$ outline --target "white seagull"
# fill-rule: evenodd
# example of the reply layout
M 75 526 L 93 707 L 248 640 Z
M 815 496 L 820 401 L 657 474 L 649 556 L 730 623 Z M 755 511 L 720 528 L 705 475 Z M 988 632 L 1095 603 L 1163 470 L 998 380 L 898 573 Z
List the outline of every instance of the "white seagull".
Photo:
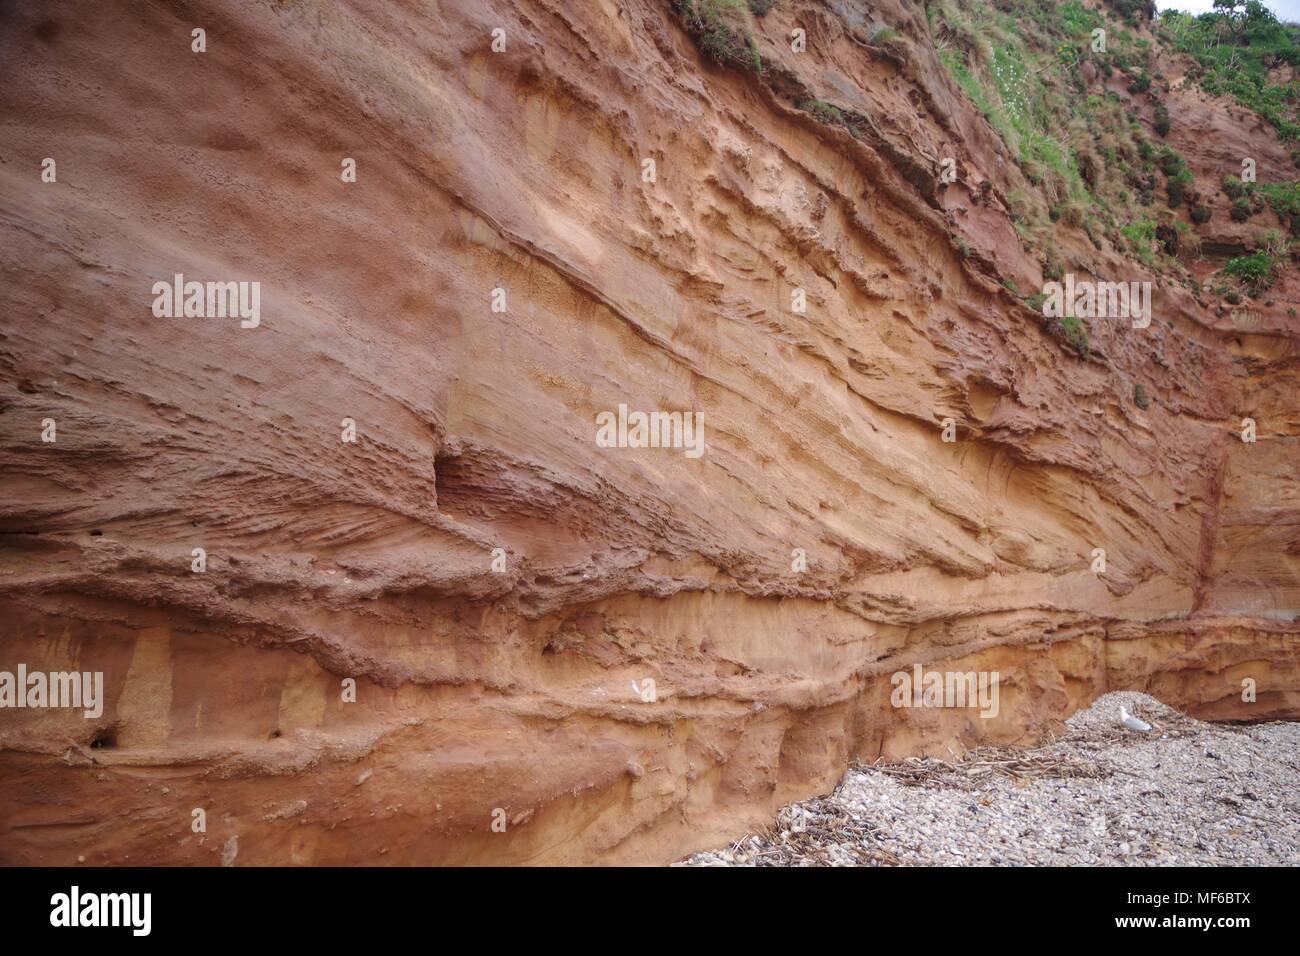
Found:
M 1122 704 L 1120 707 L 1120 721 L 1122 725 L 1130 730 L 1142 732 L 1150 732 L 1152 728 L 1149 724 L 1137 717 L 1129 714 Z

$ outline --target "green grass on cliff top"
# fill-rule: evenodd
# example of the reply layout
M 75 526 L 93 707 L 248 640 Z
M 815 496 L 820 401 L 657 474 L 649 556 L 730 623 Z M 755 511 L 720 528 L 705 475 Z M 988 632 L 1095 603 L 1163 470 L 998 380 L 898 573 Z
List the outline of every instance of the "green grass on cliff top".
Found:
M 1283 138 L 1299 138 L 1300 85 L 1291 75 L 1300 58 L 1300 27 L 1281 24 L 1255 0 L 1226 1 L 1217 12 L 1196 17 L 1169 11 L 1156 20 L 1154 5 L 1146 0 L 1112 0 L 1095 10 L 1075 0 L 932 0 L 925 10 L 937 54 L 958 85 L 999 134 L 1035 191 L 1014 191 L 1007 198 L 1015 228 L 1027 247 L 1038 250 L 1050 268 L 1055 260 L 1054 235 L 1058 222 L 1084 229 L 1099 249 L 1104 239 L 1155 269 L 1182 271 L 1176 260 L 1135 226 L 1171 218 L 1161 207 L 1180 208 L 1193 179 L 1183 159 L 1160 140 L 1171 131 L 1171 118 L 1163 100 L 1170 88 L 1156 55 L 1161 44 L 1183 52 L 1197 61 L 1192 76 L 1213 93 L 1229 93 L 1272 123 Z M 1114 92 L 1089 93 L 1090 80 L 1099 76 L 1113 83 L 1117 77 L 1154 117 L 1151 133 L 1136 118 L 1132 104 Z M 1096 49 L 1094 30 L 1105 30 L 1105 50 Z M 1289 196 L 1270 197 L 1274 206 L 1289 206 Z
M 1199 16 L 1173 11 L 1165 11 L 1160 18 L 1159 33 L 1177 49 L 1191 56 L 1199 66 L 1195 77 L 1209 93 L 1229 95 L 1270 122 L 1284 140 L 1300 140 L 1300 112 L 1300 85 L 1290 73 L 1300 65 L 1300 26 L 1281 23 L 1259 0 L 1245 0 Z

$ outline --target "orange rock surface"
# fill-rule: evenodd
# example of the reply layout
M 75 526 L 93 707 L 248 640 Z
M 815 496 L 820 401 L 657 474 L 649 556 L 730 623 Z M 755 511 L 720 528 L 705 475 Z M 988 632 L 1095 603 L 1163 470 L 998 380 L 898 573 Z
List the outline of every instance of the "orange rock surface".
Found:
M 103 672 L 104 714 L 0 709 L 0 862 L 12 864 L 445 864 L 661 863 L 741 835 L 786 802 L 832 788 L 850 761 L 1039 739 L 1106 690 L 1143 690 L 1195 716 L 1236 721 L 1300 716 L 1300 326 L 1294 269 L 1247 330 L 1077 230 L 1058 239 L 1075 273 L 1155 282 L 1153 323 L 1094 322 L 1087 359 L 1067 350 L 1002 282 L 1036 290 L 1044 277 L 1016 238 L 1005 195 L 1029 186 L 989 125 L 943 72 L 915 4 L 870 5 L 913 44 L 898 60 L 863 42 L 871 25 L 854 4 L 782 3 L 754 25 L 766 65 L 762 78 L 707 62 L 666 4 L 653 0 L 213 3 L 6 5 L 0 25 L 0 380 L 0 666 Z M 1188 87 L 1168 100 L 1182 152 L 1208 190 L 1241 144 L 1300 179 L 1270 128 Z M 1000 673 L 1000 713 L 890 707 L 890 674 L 914 666 Z M 598 446 L 595 416 L 619 407 L 703 413 L 707 452 Z M 190 280 L 260 282 L 260 319 L 155 317 L 151 287 L 180 273 Z M 835 100 L 872 120 L 860 138 L 796 108 L 799 98 Z M 961 176 L 945 186 L 934 172 L 951 155 Z M 789 50 L 794 26 L 807 30 L 807 52 Z M 57 160 L 57 182 L 41 182 L 43 158 Z M 1257 421 L 1258 441 L 1240 441 L 1244 417 Z

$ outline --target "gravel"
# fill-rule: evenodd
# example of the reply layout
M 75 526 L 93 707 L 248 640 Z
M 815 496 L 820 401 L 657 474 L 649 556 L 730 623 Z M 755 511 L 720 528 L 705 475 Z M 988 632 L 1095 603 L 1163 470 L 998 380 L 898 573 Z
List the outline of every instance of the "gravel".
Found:
M 1190 719 L 1145 694 L 1116 691 L 1068 718 L 1066 736 L 1030 751 L 980 747 L 955 762 L 926 758 L 851 768 L 833 794 L 782 808 L 773 827 L 724 849 L 698 853 L 679 864 L 714 866 L 928 865 L 1106 865 L 1139 866 L 1298 865 L 1300 855 L 1300 723 L 1278 722 L 1242 725 L 1211 724 Z M 1119 726 L 1120 704 L 1154 726 L 1148 735 Z

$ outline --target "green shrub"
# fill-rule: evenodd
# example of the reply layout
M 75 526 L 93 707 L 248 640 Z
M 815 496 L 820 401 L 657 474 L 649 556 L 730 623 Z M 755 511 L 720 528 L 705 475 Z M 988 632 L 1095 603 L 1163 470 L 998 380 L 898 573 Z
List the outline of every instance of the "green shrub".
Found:
M 1163 174 L 1170 179 L 1174 179 L 1184 182 L 1190 182 L 1192 178 L 1191 172 L 1185 161 L 1177 152 L 1166 146 L 1160 150 L 1158 164 Z
M 1223 266 L 1223 272 L 1236 279 L 1254 296 L 1272 284 L 1275 261 L 1267 252 L 1257 252 L 1250 255 L 1231 259 Z
M 1163 103 L 1158 103 L 1155 107 L 1154 129 L 1157 134 L 1162 137 L 1167 136 L 1171 129 L 1170 116 L 1168 110 Z
M 1202 204 L 1195 207 L 1191 210 L 1191 218 L 1194 223 L 1199 224 L 1203 224 L 1211 219 L 1211 210 L 1206 206 Z
M 1140 20 L 1151 20 L 1155 17 L 1157 10 L 1156 0 L 1111 0 L 1111 4 L 1118 14 L 1131 26 L 1137 26 Z
M 1214 10 L 1197 16 L 1170 10 L 1161 15 L 1159 31 L 1177 49 L 1190 55 L 1197 62 L 1197 70 L 1188 73 L 1211 95 L 1227 94 L 1254 111 L 1275 127 L 1283 140 L 1291 140 L 1300 135 L 1294 86 L 1277 86 L 1276 78 L 1291 75 L 1293 70 L 1276 70 L 1280 67 L 1300 65 L 1300 33 L 1277 20 L 1261 2 L 1233 3 L 1221 1 Z

